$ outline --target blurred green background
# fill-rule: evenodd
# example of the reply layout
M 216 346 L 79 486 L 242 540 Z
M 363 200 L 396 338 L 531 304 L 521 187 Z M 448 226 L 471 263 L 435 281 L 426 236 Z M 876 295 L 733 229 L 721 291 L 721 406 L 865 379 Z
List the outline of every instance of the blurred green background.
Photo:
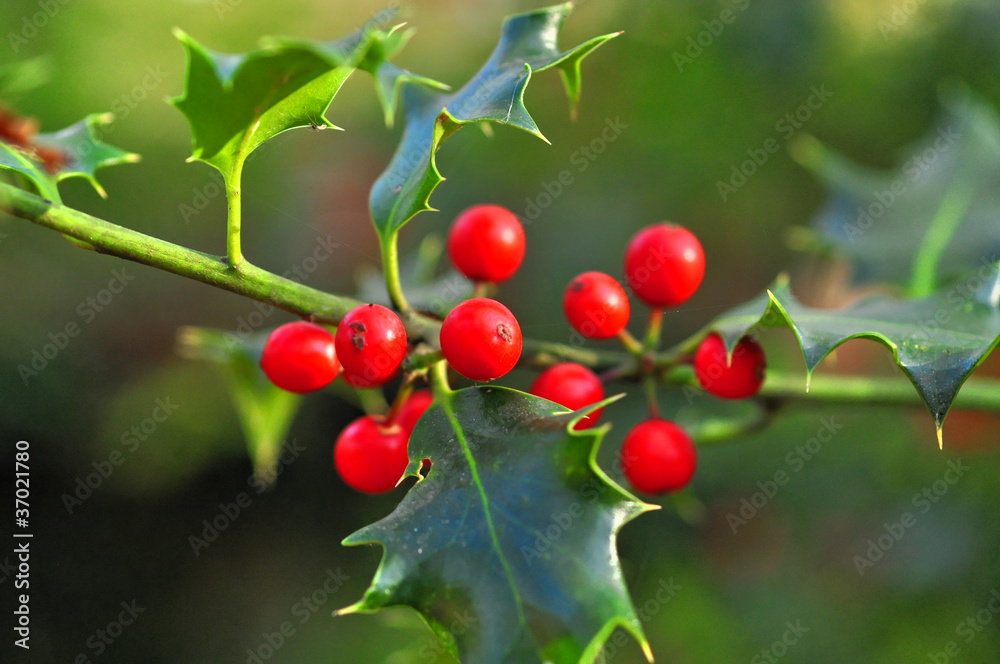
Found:
M 404 491 L 376 498 L 354 494 L 335 476 L 330 457 L 335 436 L 358 412 L 330 393 L 311 396 L 288 437 L 297 452 L 272 491 L 258 493 L 225 385 L 214 367 L 175 356 L 175 332 L 182 324 L 233 329 L 256 308 L 249 301 L 140 266 L 78 250 L 52 232 L 4 216 L 0 221 L 0 436 L 4 473 L 13 472 L 13 442 L 30 440 L 32 475 L 32 649 L 14 652 L 8 630 L 0 648 L 2 661 L 210 663 L 260 661 L 412 664 L 446 661 L 413 611 L 332 619 L 330 611 L 358 600 L 381 556 L 378 548 L 341 548 L 340 539 L 391 510 Z M 449 141 L 438 157 L 446 182 L 432 199 L 441 212 L 424 214 L 403 232 L 404 250 L 428 232 L 444 233 L 457 212 L 476 202 L 502 203 L 522 215 L 564 168 L 575 178 L 527 227 L 529 250 L 523 270 L 499 291 L 530 337 L 568 341 L 559 299 L 569 278 L 589 268 L 619 274 L 622 249 L 632 231 L 666 218 L 693 228 L 704 243 L 709 267 L 704 286 L 689 304 L 667 316 L 667 341 L 680 340 L 728 307 L 755 296 L 785 267 L 805 300 L 821 301 L 839 287 L 842 270 L 798 256 L 784 244 L 788 226 L 807 223 L 824 199 L 824 189 L 781 148 L 740 190 L 723 202 L 715 184 L 776 132 L 776 123 L 822 85 L 834 93 L 801 128 L 862 163 L 888 167 L 936 121 L 940 81 L 961 80 L 994 105 L 1000 104 L 1000 6 L 990 1 L 845 0 L 582 1 L 564 30 L 564 45 L 618 29 L 626 33 L 587 59 L 579 120 L 570 124 L 557 75 L 538 75 L 526 103 L 552 145 L 500 126 L 492 140 L 470 128 Z M 1000 584 L 1000 461 L 997 419 L 956 413 L 949 419 L 944 453 L 936 448 L 930 416 L 919 410 L 800 405 L 758 434 L 703 449 L 692 494 L 707 507 L 701 520 L 683 519 L 675 502 L 625 527 L 619 545 L 627 579 L 658 662 L 996 662 L 1000 633 L 988 603 Z M 76 180 L 64 185 L 66 203 L 138 230 L 206 251 L 223 251 L 225 206 L 209 167 L 183 161 L 191 153 L 188 126 L 163 99 L 180 93 L 185 56 L 169 30 L 177 25 L 217 51 L 244 52 L 266 33 L 328 39 L 348 32 L 384 6 L 380 2 L 255 1 L 51 2 L 58 9 L 34 34 L 23 27 L 45 2 L 4 0 L 0 20 L 0 63 L 45 55 L 52 74 L 47 84 L 4 100 L 53 130 L 100 110 L 120 113 L 107 140 L 144 155 L 141 164 L 104 171 L 107 202 Z M 391 156 L 400 128 L 386 130 L 369 81 L 360 72 L 347 83 L 327 116 L 346 132 L 291 132 L 266 145 L 245 169 L 244 252 L 256 264 L 280 273 L 301 262 L 328 232 L 342 245 L 308 284 L 351 293 L 356 269 L 379 259 L 366 208 L 367 189 Z M 457 86 L 489 55 L 504 15 L 539 5 L 505 0 L 481 1 L 404 2 L 403 17 L 419 30 L 398 63 Z M 852 341 L 820 370 L 895 373 L 883 348 Z M 25 386 L 16 369 L 74 320 L 83 330 Z M 917 523 L 861 576 L 853 560 L 908 511 Z M 606 468 L 629 427 L 644 416 L 637 397 L 606 409 L 614 427 L 603 445 Z M 118 450 L 126 460 L 69 514 L 62 497 Z M 791 479 L 735 534 L 727 519 L 782 469 Z M 959 461 L 970 469 L 924 512 L 912 499 Z M 228 504 L 245 504 L 215 541 L 195 555 L 189 543 Z M 774 331 L 763 338 L 773 366 L 802 367 L 789 335 Z M 625 128 L 583 171 L 572 155 L 598 137 L 609 119 Z M 93 317 L 80 310 L 122 269 L 135 279 Z M 790 461 L 827 418 L 843 426 L 808 462 Z M 664 411 L 690 423 L 713 406 L 664 393 Z M 98 634 L 133 600 L 145 611 L 108 645 Z M 685 51 L 729 8 L 734 19 L 700 51 Z M 610 647 L 607 662 L 640 662 L 637 646 Z M 159 399 L 177 407 L 164 422 L 152 425 Z M 791 622 L 804 628 L 794 645 L 778 646 Z M 208 197 L 201 214 L 185 219 L 180 210 Z M 657 590 L 672 581 L 676 591 L 666 604 L 656 600 Z M 526 388 L 531 375 L 512 374 L 503 384 Z M 14 595 L 10 573 L 0 571 L 5 598 Z M 286 621 L 295 633 L 275 637 Z M 279 311 L 268 325 L 292 319 Z

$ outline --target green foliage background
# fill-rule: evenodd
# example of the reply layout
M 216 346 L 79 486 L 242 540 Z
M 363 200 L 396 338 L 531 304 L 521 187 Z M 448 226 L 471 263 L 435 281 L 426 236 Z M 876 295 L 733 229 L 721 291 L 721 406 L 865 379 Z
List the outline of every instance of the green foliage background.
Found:
M 47 230 L 0 218 L 0 444 L 6 469 L 16 439 L 32 441 L 34 547 L 32 661 L 71 661 L 78 655 L 118 662 L 243 662 L 288 620 L 296 629 L 268 662 L 440 662 L 428 631 L 410 611 L 332 618 L 329 612 L 359 599 L 380 556 L 378 548 L 340 548 L 341 538 L 390 512 L 402 493 L 372 499 L 351 493 L 336 477 L 329 458 L 337 431 L 357 413 L 331 394 L 309 399 L 291 434 L 302 451 L 285 469 L 275 490 L 258 495 L 223 380 L 211 366 L 175 356 L 175 329 L 186 324 L 235 329 L 259 310 L 250 302 L 155 271 L 80 251 Z M 834 268 L 806 261 L 786 247 L 786 228 L 807 222 L 825 200 L 822 186 L 790 157 L 782 120 L 821 86 L 834 93 L 795 134 L 810 134 L 859 162 L 887 167 L 939 117 L 938 82 L 958 79 L 1000 107 L 1000 9 L 988 2 L 925 2 L 887 33 L 884 23 L 916 3 L 854 0 L 751 2 L 582 2 L 565 27 L 565 45 L 621 28 L 626 33 L 588 59 L 579 120 L 568 124 L 562 84 L 556 76 L 538 76 L 527 95 L 527 106 L 552 145 L 502 126 L 493 141 L 470 129 L 453 137 L 437 156 L 448 182 L 434 194 L 436 208 L 402 231 L 403 248 L 416 246 L 422 228 L 443 232 L 460 209 L 478 202 L 502 203 L 529 220 L 526 267 L 500 291 L 530 337 L 569 341 L 559 302 L 564 283 L 586 268 L 618 273 L 625 240 L 637 228 L 665 218 L 685 224 L 702 236 L 710 266 L 704 287 L 688 306 L 667 316 L 667 341 L 680 340 L 722 311 L 761 292 L 780 266 L 793 266 L 793 283 L 814 283 L 804 302 L 831 302 L 842 289 Z M 922 661 L 955 640 L 964 662 L 988 661 L 1000 648 L 995 620 L 967 643 L 955 627 L 984 608 L 1000 582 L 998 421 L 987 417 L 949 417 L 944 454 L 937 450 L 927 412 L 834 406 L 792 410 L 773 427 L 745 439 L 704 449 L 694 492 L 708 507 L 701 524 L 687 523 L 671 505 L 626 527 L 619 543 L 626 577 L 658 662 L 747 662 L 798 620 L 809 629 L 785 660 L 830 663 Z M 15 53 L 8 37 L 40 10 L 37 2 L 6 0 L 0 20 L 0 62 L 46 55 L 51 81 L 6 100 L 54 130 L 95 112 L 115 111 L 120 118 L 106 139 L 144 157 L 142 164 L 101 174 L 110 198 L 104 202 L 81 180 L 64 184 L 64 202 L 124 225 L 200 249 L 222 252 L 226 202 L 219 177 L 205 164 L 184 164 L 191 146 L 185 118 L 162 100 L 180 92 L 185 54 L 169 30 L 176 25 L 217 51 L 248 51 L 264 33 L 328 40 L 350 31 L 383 7 L 375 2 L 109 2 L 66 3 Z M 277 272 L 304 266 L 326 233 L 340 245 L 306 283 L 349 293 L 356 268 L 378 261 L 378 241 L 366 214 L 368 189 L 391 156 L 400 127 L 388 132 L 369 82 L 361 73 L 347 82 L 327 117 L 347 132 L 293 132 L 265 145 L 250 158 L 244 173 L 244 251 L 250 260 Z M 536 7 L 523 1 L 405 3 L 404 16 L 418 31 L 397 64 L 448 83 L 461 83 L 489 55 L 503 15 Z M 856 340 L 818 370 L 895 372 L 881 347 Z M 126 461 L 70 516 L 60 498 L 115 449 Z M 782 147 L 724 202 L 715 184 L 771 137 Z M 852 559 L 909 511 L 917 524 L 861 577 Z M 71 321 L 82 331 L 25 387 L 16 370 Z M 197 557 L 187 540 L 245 491 L 251 505 Z M 788 473 L 788 484 L 734 535 L 726 519 L 780 470 Z M 87 640 L 133 598 L 147 611 L 99 656 Z M 625 430 L 644 415 L 640 400 L 625 400 L 605 411 L 615 426 L 604 443 L 603 466 L 608 469 Z M 960 459 L 971 469 L 925 512 L 912 499 Z M 674 59 L 728 7 L 736 18 L 679 72 Z M 131 452 L 130 432 L 167 397 L 179 407 Z M 764 338 L 772 364 L 802 366 L 789 335 L 774 331 Z M 301 600 L 323 586 L 329 568 L 350 578 L 314 612 L 303 614 Z M 88 302 L 123 268 L 136 278 L 100 312 Z M 796 454 L 831 419 L 844 427 L 810 460 Z M 664 412 L 689 419 L 701 405 L 667 394 Z M 641 662 L 638 646 L 628 641 L 609 661 Z M 666 605 L 654 599 L 662 581 L 680 586 Z M 524 388 L 531 375 L 515 374 L 503 383 Z M 564 170 L 571 181 L 545 204 Z M 186 220 L 180 206 L 207 206 Z M 289 320 L 274 312 L 267 326 Z

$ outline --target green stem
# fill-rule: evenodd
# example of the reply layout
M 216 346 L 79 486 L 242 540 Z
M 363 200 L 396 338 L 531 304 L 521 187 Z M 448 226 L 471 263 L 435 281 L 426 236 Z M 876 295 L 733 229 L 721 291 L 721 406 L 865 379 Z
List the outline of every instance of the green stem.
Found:
M 809 393 L 805 392 L 805 380 L 802 375 L 769 370 L 767 378 L 761 390 L 760 395 L 784 401 L 797 401 L 820 402 L 830 404 L 846 404 L 892 406 L 923 406 L 923 402 L 911 383 L 901 378 L 814 375 L 811 379 Z M 963 385 L 953 404 L 954 408 L 1000 412 L 1000 380 L 989 378 L 972 378 Z
M 656 350 L 660 340 L 664 315 L 664 310 L 659 308 L 655 308 L 650 310 L 649 320 L 647 328 L 647 332 L 644 343 L 644 348 L 647 352 Z
M 618 338 L 629 353 L 637 356 L 641 355 L 644 351 L 643 345 L 626 329 L 624 329 L 618 334 Z
M 442 360 L 432 367 L 430 373 L 432 391 L 435 401 L 445 400 L 452 392 L 448 376 L 448 366 L 446 361 Z
M 443 354 L 439 351 L 423 351 L 419 348 L 409 354 L 404 361 L 404 369 L 407 373 L 420 372 L 426 373 L 428 369 L 439 362 L 443 359 Z
M 362 303 L 350 298 L 328 294 L 247 264 L 238 272 L 230 269 L 226 259 L 196 251 L 125 228 L 61 205 L 52 203 L 30 193 L 0 182 L 0 210 L 90 244 L 95 251 L 154 267 L 266 303 L 315 321 L 337 324 L 351 309 Z
M 627 363 L 633 368 L 626 373 L 634 373 L 638 365 L 634 358 L 630 355 L 614 351 L 606 351 L 530 339 L 524 339 L 523 346 L 522 362 L 534 367 L 544 368 L 567 361 L 579 363 L 599 371 L 620 368 L 623 363 Z
M 659 419 L 661 415 L 657 397 L 657 382 L 655 377 L 651 374 L 645 374 L 643 381 L 651 418 L 655 419 Z
M 390 422 L 394 421 L 412 394 L 414 390 L 415 385 L 413 380 L 407 380 L 402 385 L 398 391 L 388 412 L 385 418 Z
M 362 303 L 350 298 L 329 294 L 281 277 L 246 263 L 239 272 L 230 269 L 225 258 L 194 251 L 111 223 L 49 201 L 0 181 L 0 210 L 92 245 L 96 251 L 160 269 L 248 297 L 318 322 L 336 324 L 352 309 Z M 778 401 L 900 406 L 923 406 L 923 401 L 910 383 L 899 378 L 830 376 L 822 375 L 813 377 L 810 391 L 806 394 L 804 377 L 771 369 L 760 395 Z M 522 363 L 542 368 L 563 361 L 574 361 L 600 371 L 612 371 L 615 379 L 635 379 L 643 375 L 638 358 L 628 353 L 580 348 L 563 344 L 525 339 Z M 954 408 L 1000 412 L 1000 379 L 969 378 L 956 398 Z M 681 364 L 683 353 L 679 351 L 651 355 L 661 381 L 675 384 L 696 385 L 691 367 Z M 440 322 L 411 310 L 403 318 L 412 339 L 422 338 L 436 344 Z M 432 370 L 436 392 L 449 391 L 446 362 L 438 362 Z
M 951 188 L 944 198 L 923 239 L 914 260 L 913 273 L 908 293 L 913 297 L 926 297 L 935 291 L 937 282 L 937 272 L 941 257 L 962 221 L 966 212 L 973 200 L 973 188 L 969 186 Z
M 388 293 L 395 307 L 404 314 L 411 312 L 411 308 L 404 294 L 400 278 L 398 246 L 398 232 L 392 232 L 388 238 L 384 239 L 382 243 L 383 265 L 384 276 Z
M 369 415 L 384 415 L 390 408 L 380 388 L 374 388 L 370 389 L 358 389 L 357 392 L 363 411 Z
M 235 269 L 242 269 L 244 262 L 241 247 L 241 181 L 242 161 L 238 161 L 226 181 L 226 188 L 228 207 L 227 230 L 227 253 L 229 266 Z

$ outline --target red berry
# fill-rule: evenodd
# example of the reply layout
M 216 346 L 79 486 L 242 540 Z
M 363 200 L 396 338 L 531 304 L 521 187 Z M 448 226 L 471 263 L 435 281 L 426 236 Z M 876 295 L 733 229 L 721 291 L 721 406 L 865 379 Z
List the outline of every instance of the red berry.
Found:
M 759 391 L 765 378 L 766 358 L 763 349 L 757 342 L 748 337 L 743 337 L 737 344 L 733 352 L 731 364 L 727 364 L 727 353 L 725 343 L 720 335 L 713 333 L 704 339 L 695 354 L 694 363 L 695 374 L 701 386 L 710 393 L 716 396 L 729 399 L 743 399 L 754 395 Z
M 539 375 L 530 388 L 530 393 L 557 403 L 571 410 L 577 410 L 602 400 L 605 395 L 603 385 L 595 373 L 583 365 L 567 362 L 548 368 Z M 574 427 L 575 431 L 594 427 L 604 409 L 600 408 L 581 420 Z
M 618 335 L 627 325 L 630 314 L 630 305 L 626 292 L 614 278 L 604 273 L 593 271 L 583 273 L 571 281 L 565 292 L 563 302 L 565 315 L 575 330 L 585 337 L 595 339 L 606 339 Z
M 326 329 L 313 323 L 299 321 L 283 325 L 272 332 L 265 343 L 260 365 L 264 372 L 274 385 L 291 392 L 305 393 L 317 390 L 330 383 L 340 371 L 340 365 L 335 350 L 334 336 Z
M 346 315 L 337 330 L 336 343 L 337 355 L 345 371 L 345 379 L 352 386 L 366 388 L 384 384 L 395 374 L 405 356 L 407 348 L 406 332 L 398 316 L 388 308 L 374 303 L 357 307 Z
M 402 477 L 408 464 L 407 447 L 409 433 L 400 426 L 387 424 L 381 416 L 364 416 L 349 424 L 339 435 L 334 448 L 334 460 L 337 471 L 346 484 L 359 491 L 373 494 L 387 492 L 394 488 Z
M 525 235 L 522 225 L 514 214 L 505 208 L 494 205 L 477 205 L 466 210 L 457 217 L 450 230 L 447 246 L 451 261 L 462 274 L 475 281 L 497 283 L 507 280 L 517 271 L 523 260 L 525 252 Z
M 488 298 L 472 298 L 456 306 L 444 319 L 440 333 L 440 344 L 444 356 L 454 369 L 467 378 L 476 381 L 489 381 L 501 377 L 510 371 L 519 360 L 522 348 L 522 334 L 516 318 L 503 304 Z
M 650 419 L 639 424 L 626 435 L 621 451 L 621 460 L 626 478 L 637 490 L 650 494 L 659 494 L 678 490 L 686 486 L 694 474 L 698 462 L 695 447 L 690 437 L 682 428 L 670 421 L 659 419 Z
M 427 390 L 419 390 L 412 393 L 400 409 L 393 421 L 409 433 L 413 430 L 418 420 L 429 407 L 433 401 L 433 397 L 431 392 Z
M 668 307 L 678 305 L 686 301 L 695 293 L 702 281 L 705 269 L 705 260 L 702 246 L 695 235 L 683 227 L 664 223 L 647 227 L 638 232 L 631 240 L 626 250 L 624 263 L 626 279 L 638 297 L 649 305 L 655 307 Z

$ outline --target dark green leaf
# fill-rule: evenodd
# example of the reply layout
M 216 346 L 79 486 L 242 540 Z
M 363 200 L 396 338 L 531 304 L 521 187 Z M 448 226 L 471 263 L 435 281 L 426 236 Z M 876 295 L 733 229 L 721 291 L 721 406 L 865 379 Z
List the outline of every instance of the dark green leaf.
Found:
M 730 349 L 753 328 L 787 324 L 798 338 L 809 374 L 835 348 L 851 338 L 871 338 L 891 349 L 898 365 L 912 382 L 933 416 L 940 435 L 942 425 L 955 396 L 972 371 L 995 347 L 1000 336 L 1000 274 L 996 266 L 987 266 L 952 287 L 920 299 L 902 299 L 885 296 L 866 297 L 842 309 L 820 310 L 804 306 L 793 297 L 786 278 L 780 278 L 768 293 L 722 315 L 708 326 L 723 335 Z
M 984 263 L 994 263 L 1000 256 L 1000 119 L 991 107 L 969 95 L 953 91 L 943 96 L 947 112 L 941 123 L 905 153 L 905 159 L 894 172 L 882 172 L 856 165 L 812 140 L 802 141 L 794 152 L 800 161 L 817 173 L 830 189 L 831 197 L 814 222 L 823 240 L 855 263 L 857 281 L 881 280 L 911 286 L 911 294 L 926 295 L 942 282 Z
M 435 93 L 419 87 L 409 87 L 404 90 L 404 105 L 406 109 L 406 126 L 402 140 L 390 164 L 373 186 L 369 203 L 374 224 L 385 244 L 412 216 L 430 208 L 429 197 L 442 179 L 435 162 L 435 154 L 442 142 L 464 125 L 492 122 L 514 126 L 544 139 L 523 103 L 523 95 L 533 73 L 556 67 L 561 71 L 573 109 L 580 97 L 580 62 L 591 52 L 616 34 L 597 37 L 565 52 L 559 51 L 557 44 L 560 28 L 572 8 L 572 2 L 525 14 L 509 17 L 504 24 L 500 41 L 490 58 L 477 74 L 456 92 L 448 94 Z
M 410 442 L 408 475 L 417 475 L 424 457 L 433 460 L 428 476 L 414 486 L 391 515 L 349 537 L 344 544 L 381 543 L 386 553 L 369 590 L 360 602 L 340 613 L 369 612 L 402 604 L 417 609 L 448 649 L 467 664 L 591 664 L 616 625 L 630 631 L 649 652 L 618 565 L 615 536 L 622 525 L 652 507 L 639 502 L 611 481 L 596 465 L 595 454 L 604 429 L 570 432 L 569 425 L 587 413 L 570 414 L 552 402 L 501 387 L 475 387 L 440 396 L 417 424 Z
M 138 156 L 101 141 L 97 134 L 101 126 L 110 123 L 114 117 L 110 114 L 92 114 L 82 121 L 55 133 L 43 133 L 35 137 L 33 148 L 22 148 L 0 142 L 0 168 L 16 171 L 27 178 L 37 189 L 40 195 L 55 202 L 61 202 L 57 186 L 58 182 L 73 177 L 81 177 L 89 181 L 101 196 L 106 197 L 106 193 L 96 179 L 96 172 L 98 168 L 124 163 L 133 163 L 139 160 Z M 61 157 L 53 171 L 48 170 L 35 149 L 52 149 Z
M 188 61 L 184 93 L 172 102 L 188 119 L 193 133 L 193 157 L 215 166 L 230 181 L 238 174 L 248 156 L 265 141 L 287 130 L 302 127 L 333 128 L 325 114 L 343 83 L 359 67 L 378 74 L 380 98 L 386 94 L 383 88 L 391 77 L 389 72 L 397 72 L 388 104 L 394 97 L 394 90 L 405 81 L 429 81 L 390 66 L 384 61 L 403 46 L 409 33 L 382 29 L 369 25 L 339 40 L 328 42 L 314 42 L 277 38 L 265 39 L 260 49 L 241 55 L 222 54 L 211 51 L 180 30 L 175 33 L 187 50 Z

